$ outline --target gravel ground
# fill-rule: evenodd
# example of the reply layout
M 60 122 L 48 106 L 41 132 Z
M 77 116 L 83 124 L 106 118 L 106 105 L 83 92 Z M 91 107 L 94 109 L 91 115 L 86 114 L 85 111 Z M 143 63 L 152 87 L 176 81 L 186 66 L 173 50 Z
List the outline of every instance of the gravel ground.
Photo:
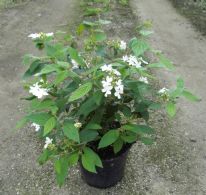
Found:
M 206 0 L 170 0 L 173 4 L 180 12 L 181 13 L 189 18 L 192 22 L 200 31 L 202 33 L 205 35 L 206 35 Z
M 51 31 L 70 25 L 77 20 L 78 6 L 75 0 L 62 0 L 60 1 L 38 0 L 34 2 L 30 2 L 25 5 L 0 13 L 0 69 L 0 107 L 2 111 L 0 115 L 1 124 L 0 149 L 1 156 L 0 165 L 0 194 L 7 195 L 12 195 L 16 194 L 25 195 L 55 195 L 59 194 L 64 195 L 78 195 L 97 194 L 104 195 L 108 194 L 117 195 L 165 195 L 169 194 L 182 195 L 202 195 L 206 193 L 205 170 L 206 155 L 204 150 L 206 142 L 206 136 L 204 131 L 205 100 L 198 104 L 190 104 L 184 103 L 174 123 L 167 119 L 164 112 L 160 112 L 152 115 L 150 123 L 157 131 L 157 143 L 150 147 L 139 144 L 135 144 L 132 148 L 127 162 L 127 166 L 124 179 L 116 186 L 105 190 L 96 189 L 86 185 L 82 180 L 79 172 L 78 167 L 71 170 L 65 186 L 59 189 L 56 184 L 52 165 L 40 166 L 35 162 L 40 152 L 42 145 L 35 136 L 35 132 L 28 128 L 25 128 L 15 133 L 11 132 L 10 130 L 23 113 L 22 109 L 26 104 L 19 99 L 23 94 L 20 82 L 20 77 L 24 69 L 21 65 L 21 56 L 28 51 L 32 52 L 31 42 L 26 38 L 27 34 L 37 31 Z M 182 64 L 182 66 L 177 66 L 177 72 L 183 74 L 188 86 L 203 97 L 205 94 L 204 78 L 205 70 L 202 66 L 204 66 L 206 46 L 204 38 L 200 36 L 193 30 L 185 19 L 177 14 L 170 4 L 164 4 L 159 0 L 157 4 L 147 0 L 136 1 L 132 0 L 131 6 L 135 15 L 133 15 L 131 9 L 127 7 L 118 6 L 111 12 L 103 17 L 113 21 L 112 25 L 108 26 L 107 30 L 112 36 L 127 40 L 135 34 L 134 29 L 138 21 L 136 15 L 141 15 L 143 19 L 148 17 L 154 20 L 156 35 L 152 38 L 151 43 L 156 47 L 165 51 L 173 59 L 176 64 Z M 162 74 L 165 83 L 173 85 L 173 80 L 170 82 L 171 75 Z M 169 13 L 169 17 L 160 17 L 158 10 L 163 8 L 163 13 Z M 163 31 L 165 25 L 172 24 L 172 30 Z M 187 40 L 191 40 L 195 48 L 191 48 L 191 43 Z M 183 46 L 180 45 L 178 38 L 181 38 Z M 196 69 L 192 67 L 197 62 Z M 171 40 L 172 35 L 172 43 L 166 41 Z M 184 45 L 188 50 L 183 49 Z M 167 25 L 166 29 L 170 29 Z

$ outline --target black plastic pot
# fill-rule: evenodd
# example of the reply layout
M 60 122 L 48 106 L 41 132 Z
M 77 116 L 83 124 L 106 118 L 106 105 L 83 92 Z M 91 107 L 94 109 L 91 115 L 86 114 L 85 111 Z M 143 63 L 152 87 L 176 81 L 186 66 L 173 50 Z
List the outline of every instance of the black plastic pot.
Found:
M 120 154 L 113 158 L 109 159 L 104 159 L 102 160 L 103 166 L 103 168 L 97 168 L 97 174 L 89 172 L 85 169 L 84 168 L 80 162 L 80 166 L 82 177 L 87 184 L 94 187 L 99 188 L 106 188 L 111 187 L 118 183 L 123 177 L 124 175 L 124 171 L 127 157 L 129 150 L 132 147 L 130 146 L 128 147 L 126 147 Z

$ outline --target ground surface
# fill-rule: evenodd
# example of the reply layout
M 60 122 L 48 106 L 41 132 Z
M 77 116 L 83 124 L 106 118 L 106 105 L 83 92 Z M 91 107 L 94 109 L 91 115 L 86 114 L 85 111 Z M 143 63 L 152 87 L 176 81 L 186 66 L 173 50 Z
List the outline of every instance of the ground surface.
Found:
M 197 28 L 198 29 L 205 35 L 206 35 L 206 0 L 171 0 L 169 1 L 173 2 L 174 6 L 177 7 L 180 12 L 189 18 L 192 22 Z
M 206 48 L 206 39 L 196 32 L 192 27 L 188 20 L 178 14 L 168 1 L 162 0 L 151 1 L 149 0 L 133 0 L 131 3 L 134 13 L 139 15 L 143 20 L 150 19 L 153 21 L 155 34 L 151 39 L 152 46 L 163 51 L 164 51 L 169 58 L 176 64 L 176 71 L 173 73 L 162 73 L 164 80 L 163 85 L 168 84 L 168 86 L 174 85 L 175 77 L 179 74 L 181 74 L 185 80 L 187 87 L 193 89 L 193 91 L 202 97 L 202 101 L 197 104 L 192 104 L 189 102 L 184 102 L 178 112 L 177 122 L 172 125 L 171 133 L 176 137 L 180 135 L 184 145 L 182 149 L 183 154 L 186 147 L 190 148 L 189 155 L 190 161 L 185 160 L 183 168 L 189 167 L 188 169 L 183 175 L 180 171 L 180 177 L 178 183 L 174 184 L 173 189 L 177 188 L 177 192 L 173 194 L 206 194 L 206 153 L 205 149 L 206 145 L 206 129 L 205 131 L 206 123 L 206 103 L 205 99 L 206 95 Z M 192 180 L 185 183 L 184 178 L 186 173 Z M 168 181 L 165 181 L 165 186 Z M 192 161 L 192 155 L 194 158 Z
M 78 19 L 79 13 L 77 1 L 73 0 L 56 0 L 52 1 L 46 0 L 36 0 L 15 8 L 1 12 L 0 14 L 0 108 L 1 112 L 0 117 L 1 124 L 0 149 L 1 158 L 0 163 L 0 194 L 7 195 L 21 194 L 24 195 L 53 194 L 51 195 L 65 194 L 74 195 L 78 194 L 83 195 L 91 194 L 138 195 L 165 195 L 169 194 L 182 195 L 201 195 L 206 194 L 206 155 L 205 151 L 206 141 L 206 132 L 205 111 L 206 106 L 205 97 L 206 89 L 205 85 L 206 75 L 205 65 L 206 57 L 206 40 L 193 30 L 188 21 L 177 13 L 166 0 L 156 0 L 155 2 L 148 0 L 131 0 L 131 6 L 135 15 L 141 15 L 143 20 L 147 18 L 153 19 L 155 34 L 151 40 L 152 45 L 157 49 L 163 50 L 177 65 L 177 72 L 183 75 L 188 87 L 192 88 L 197 93 L 202 97 L 203 101 L 197 104 L 183 103 L 183 106 L 178 111 L 177 122 L 173 124 L 167 120 L 162 112 L 152 117 L 151 123 L 157 130 L 157 144 L 150 147 L 137 144 L 133 146 L 132 150 L 129 156 L 125 177 L 117 186 L 106 190 L 99 190 L 89 187 L 82 181 L 78 169 L 73 169 L 70 173 L 66 185 L 61 190 L 56 185 L 52 167 L 48 166 L 41 167 L 36 163 L 36 159 L 41 149 L 42 145 L 38 141 L 33 130 L 26 128 L 14 134 L 10 130 L 23 113 L 22 108 L 26 104 L 19 100 L 23 93 L 20 82 L 21 76 L 24 69 L 21 64 L 21 56 L 25 53 L 34 51 L 31 42 L 27 39 L 27 35 L 32 32 L 37 32 L 41 31 L 48 32 L 63 28 Z M 111 34 L 127 40 L 134 34 L 134 28 L 137 19 L 131 13 L 131 9 L 121 7 L 104 17 L 106 17 L 114 22 L 108 28 Z M 166 73 L 162 73 L 164 80 L 161 84 L 173 85 L 174 81 L 174 74 Z

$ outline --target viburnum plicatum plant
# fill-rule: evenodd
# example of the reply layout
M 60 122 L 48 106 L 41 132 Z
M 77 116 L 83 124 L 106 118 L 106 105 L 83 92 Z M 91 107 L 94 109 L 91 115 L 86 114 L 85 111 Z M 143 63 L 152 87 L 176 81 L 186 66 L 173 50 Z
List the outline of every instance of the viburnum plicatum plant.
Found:
M 155 76 L 150 74 L 152 68 L 162 68 L 173 69 L 173 64 L 160 53 L 155 53 L 158 60 L 154 63 L 149 63 L 145 56 L 146 51 L 151 52 L 152 50 L 146 41 L 144 36 L 133 38 L 129 41 L 107 39 L 107 35 L 102 31 L 96 23 L 88 22 L 84 22 L 81 26 L 81 31 L 78 32 L 78 40 L 83 39 L 80 45 L 76 40 L 75 36 L 67 36 L 58 40 L 56 35 L 52 33 L 31 34 L 29 36 L 38 48 L 42 50 L 42 56 L 25 55 L 23 63 L 29 67 L 24 75 L 24 79 L 26 79 L 25 88 L 28 92 L 29 96 L 24 99 L 30 101 L 29 112 L 19 123 L 18 128 L 28 122 L 33 130 L 42 138 L 45 145 L 41 147 L 43 151 L 39 158 L 39 162 L 42 164 L 49 160 L 53 161 L 57 179 L 59 185 L 63 184 L 66 177 L 68 168 L 75 165 L 80 161 L 85 169 L 91 172 L 96 172 L 96 167 L 102 167 L 101 157 L 101 152 L 113 149 L 114 155 L 121 151 L 125 144 L 131 144 L 140 141 L 146 144 L 152 144 L 155 138 L 154 131 L 148 124 L 150 111 L 165 108 L 168 114 L 172 117 L 176 114 L 176 108 L 175 103 L 179 97 L 183 96 L 188 99 L 196 101 L 198 98 L 185 89 L 183 80 L 179 78 L 175 89 L 155 89 L 151 83 Z M 84 29 L 88 29 L 87 33 L 83 36 Z M 140 125 L 137 118 L 142 118 Z M 108 23 L 104 21 L 98 21 L 101 23 Z

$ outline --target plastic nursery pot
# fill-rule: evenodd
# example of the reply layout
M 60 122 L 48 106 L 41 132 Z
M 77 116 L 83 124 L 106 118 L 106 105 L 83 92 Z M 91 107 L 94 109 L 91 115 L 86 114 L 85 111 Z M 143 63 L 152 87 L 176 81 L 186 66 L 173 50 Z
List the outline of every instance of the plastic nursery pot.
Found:
M 97 173 L 93 173 L 89 172 L 85 169 L 84 168 L 80 162 L 80 167 L 81 173 L 83 180 L 89 185 L 98 188 L 106 188 L 114 186 L 116 184 L 123 178 L 124 174 L 125 166 L 129 150 L 130 150 L 131 146 L 130 144 L 129 146 L 127 146 L 116 156 L 112 158 L 108 159 L 102 159 L 103 168 L 98 168 L 97 166 Z

